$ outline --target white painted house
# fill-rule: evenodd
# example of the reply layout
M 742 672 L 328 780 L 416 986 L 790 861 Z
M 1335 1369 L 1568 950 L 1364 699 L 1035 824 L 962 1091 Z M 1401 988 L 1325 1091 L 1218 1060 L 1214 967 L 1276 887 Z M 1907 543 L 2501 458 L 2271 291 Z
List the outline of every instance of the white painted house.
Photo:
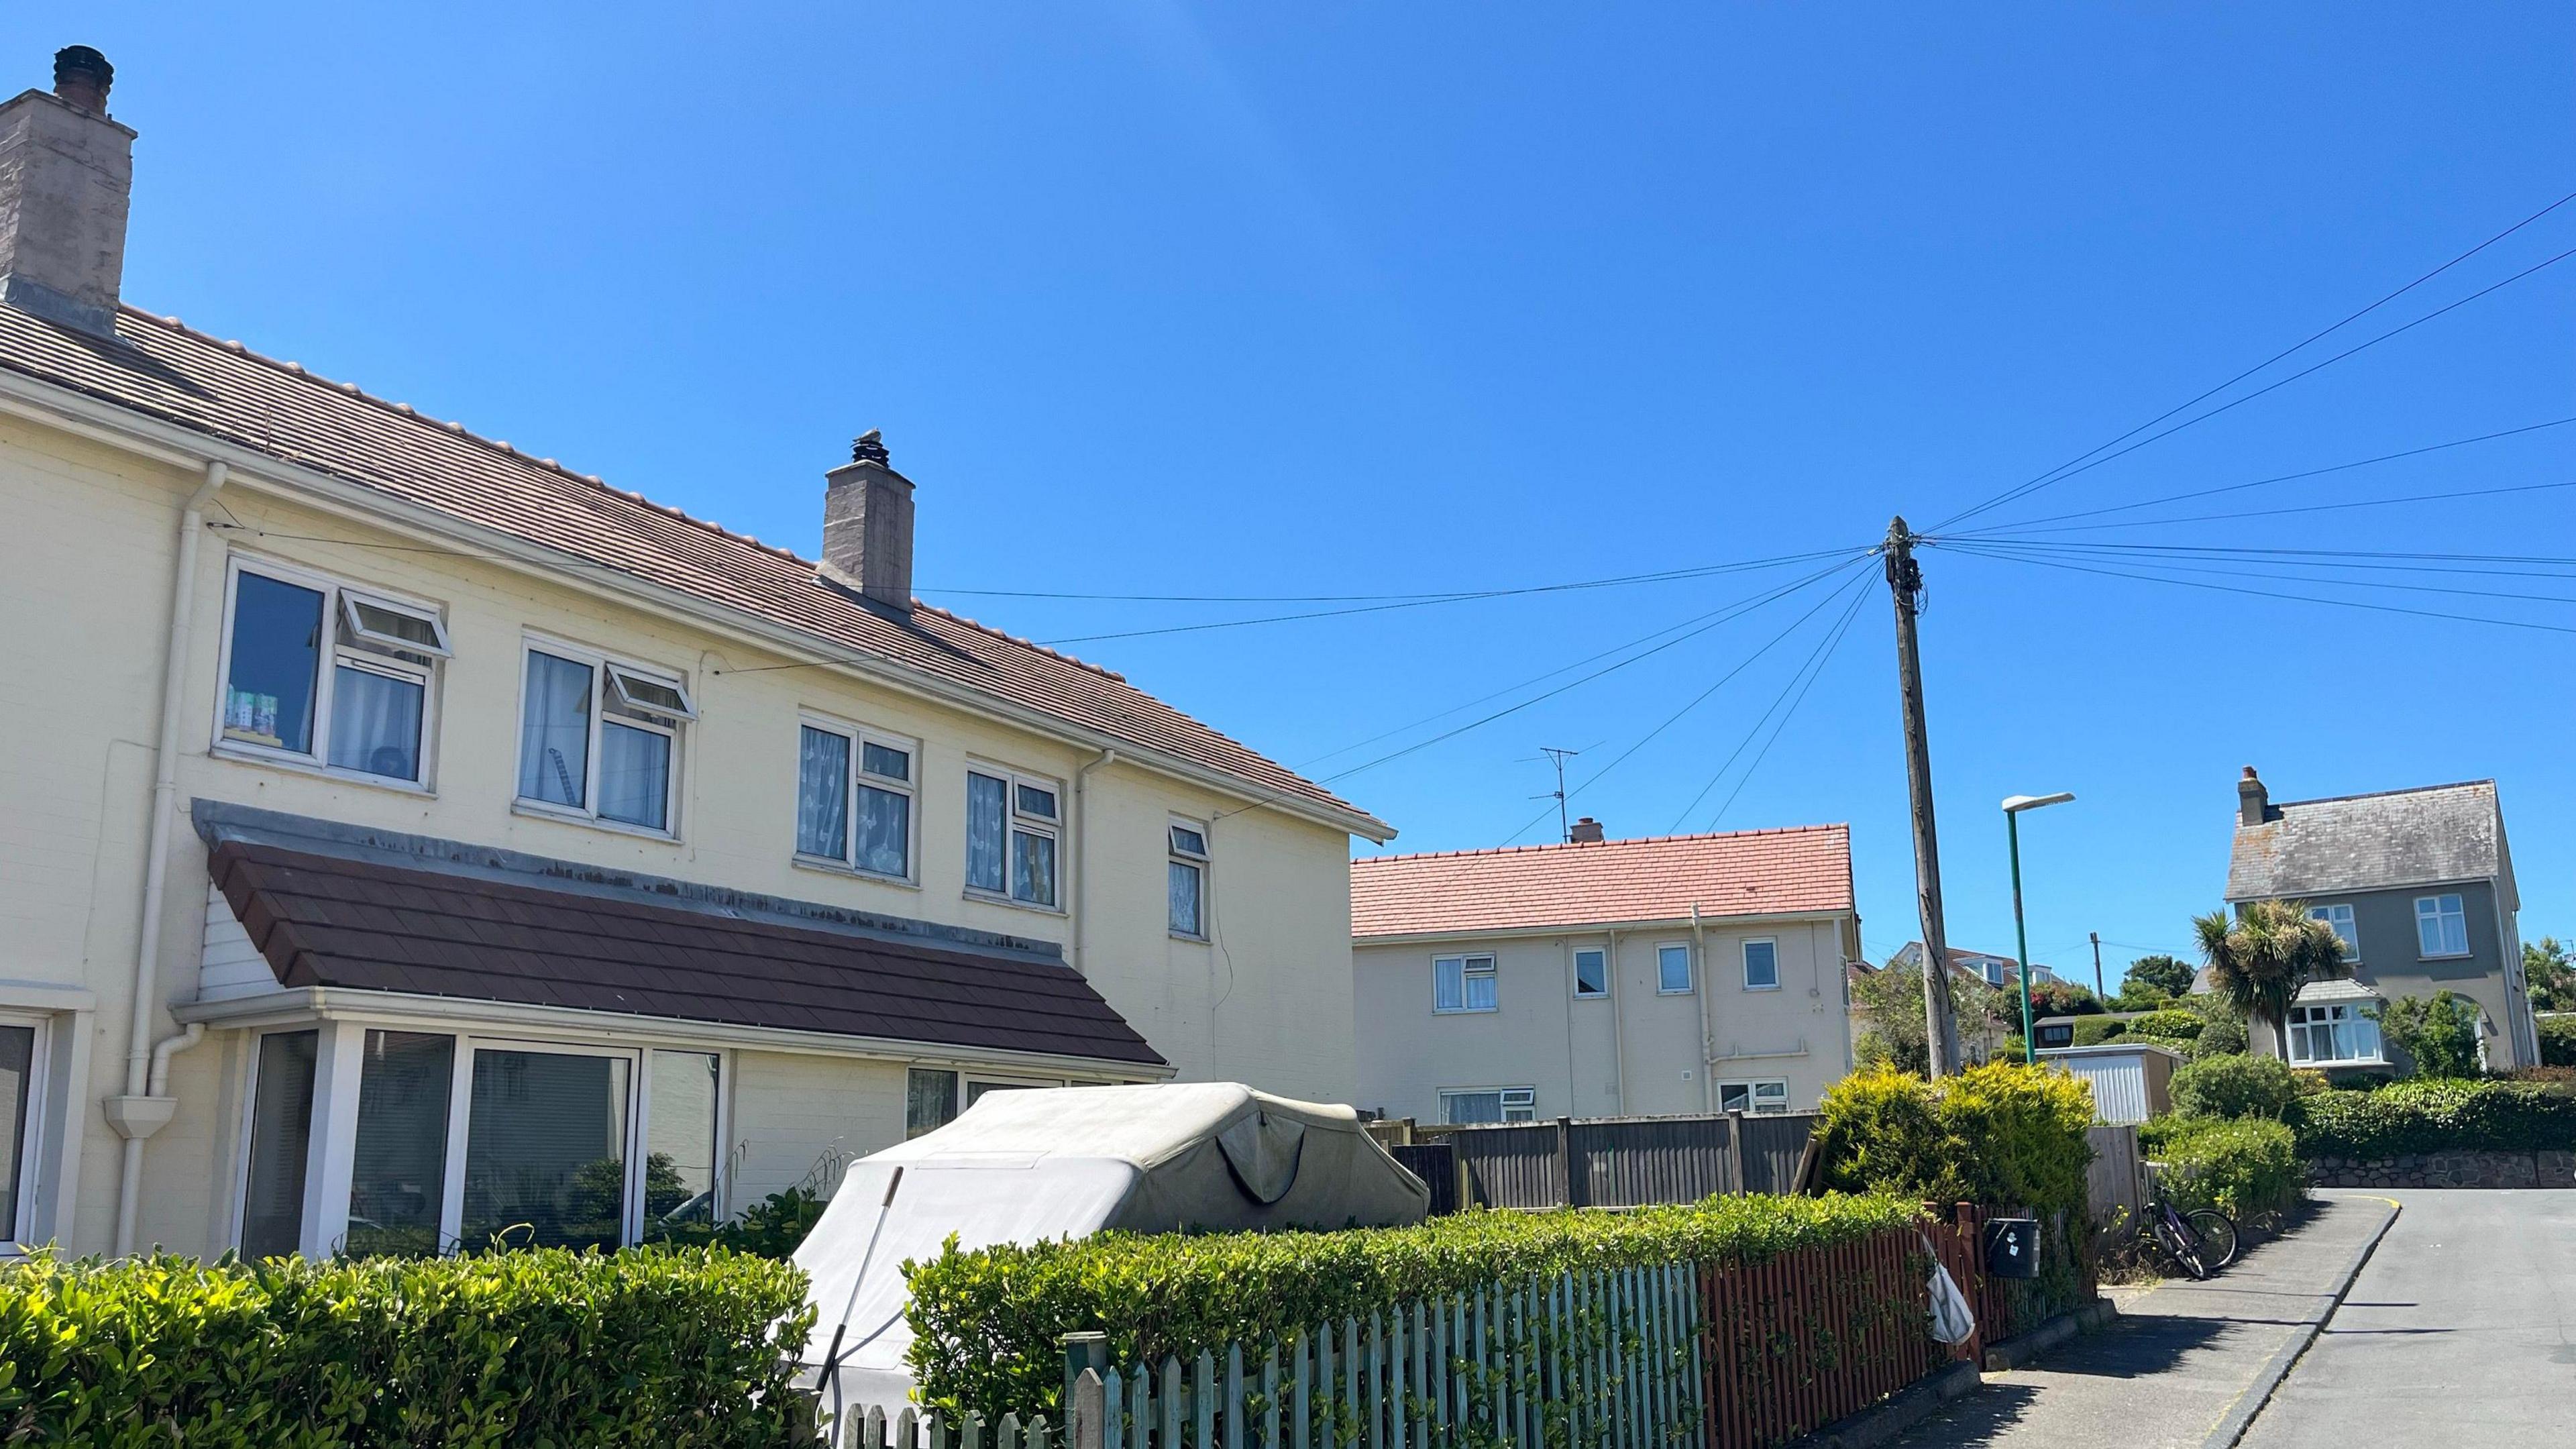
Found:
M 57 60 L 57 87 L 0 104 L 0 495 L 10 529 L 0 591 L 0 1071 L 0 1237 L 77 1251 L 435 1249 L 532 1221 L 541 1241 L 626 1243 L 664 1219 L 723 1214 L 945 1120 L 984 1090 L 1041 1084 L 1228 1078 L 1299 1098 L 1346 1099 L 1356 1083 L 1348 950 L 1348 846 L 1390 827 L 1107 672 L 920 603 L 910 593 L 915 491 L 871 433 L 820 484 L 824 556 L 805 560 L 306 369 L 127 306 L 119 294 L 134 133 L 109 116 L 106 62 L 76 48 Z M 927 490 L 919 503 L 931 527 L 983 528 L 971 501 Z

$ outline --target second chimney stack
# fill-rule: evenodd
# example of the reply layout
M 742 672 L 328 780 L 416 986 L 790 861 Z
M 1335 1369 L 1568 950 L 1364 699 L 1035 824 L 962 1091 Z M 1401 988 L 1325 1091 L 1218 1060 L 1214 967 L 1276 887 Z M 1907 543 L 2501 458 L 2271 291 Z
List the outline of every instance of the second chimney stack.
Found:
M 912 482 L 890 467 L 889 456 L 878 430 L 871 429 L 853 442 L 852 461 L 827 473 L 822 575 L 877 602 L 907 612 L 912 606 L 912 565 L 914 510 Z
M 2267 787 L 2259 778 L 2254 767 L 2249 765 L 2244 768 L 2239 784 L 2240 806 L 2240 825 L 2251 826 L 2265 824 L 2271 817 Z
M 1602 843 L 1605 837 L 1603 824 L 1593 817 L 1585 816 L 1577 819 L 1569 828 L 1569 840 L 1574 843 Z

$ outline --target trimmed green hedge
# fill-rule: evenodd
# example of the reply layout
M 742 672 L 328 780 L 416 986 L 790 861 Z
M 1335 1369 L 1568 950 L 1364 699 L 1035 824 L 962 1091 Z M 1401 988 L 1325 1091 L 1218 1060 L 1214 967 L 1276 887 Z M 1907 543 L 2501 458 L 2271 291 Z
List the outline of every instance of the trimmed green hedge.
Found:
M 1973 1068 L 1934 1085 L 1905 1073 L 1885 1069 L 1846 1077 L 1825 1094 L 1816 1128 L 1824 1182 L 1844 1191 L 1889 1193 L 1928 1202 L 1971 1202 L 2047 1213 L 2063 1210 L 2080 1222 L 2087 1210 L 2086 1169 L 2093 1155 L 2086 1135 L 2095 1117 L 2090 1085 L 2059 1068 L 1997 1064 Z
M 2127 1020 L 2106 1016 L 2090 1016 L 2077 1019 L 2072 1025 L 2071 1045 L 2079 1047 L 2105 1044 L 2122 1037 L 2128 1032 L 2130 1024 Z
M 1794 1250 L 1847 1242 L 1921 1219 L 1919 1200 L 1838 1195 L 1819 1198 L 1737 1197 L 1633 1211 L 1469 1212 L 1402 1228 L 1309 1232 L 1141 1235 L 1111 1232 L 1080 1240 L 959 1252 L 953 1244 L 935 1260 L 906 1264 L 914 1342 L 908 1354 L 922 1401 L 946 1412 L 1054 1411 L 1061 1394 L 1060 1333 L 1105 1331 L 1113 1362 L 1149 1361 L 1170 1351 L 1275 1341 L 1302 1327 L 1374 1313 L 1405 1302 L 1579 1270 L 1651 1266 L 1675 1262 L 1754 1263 Z
M 2305 1173 L 2290 1129 L 2280 1122 L 2259 1118 L 2237 1119 L 2165 1117 L 2140 1126 L 2141 1151 L 2166 1166 L 2165 1189 L 2178 1208 L 2215 1207 L 2242 1223 L 2260 1214 L 2289 1211 L 2305 1193 Z
M 2167 1008 L 2148 1012 L 2129 1021 L 2127 1027 L 2127 1036 L 2155 1038 L 2160 1041 L 2193 1041 L 2200 1037 L 2207 1025 L 2198 1015 L 2187 1010 Z
M 0 1439 L 121 1449 L 330 1449 L 386 1446 L 497 1449 L 501 1446 L 647 1446 L 662 1449 L 790 1444 L 800 1412 L 781 1353 L 799 1347 L 811 1322 L 801 1273 L 788 1264 L 716 1250 L 639 1250 L 607 1255 L 542 1250 L 425 1260 L 204 1262 L 170 1255 L 112 1263 L 38 1256 L 0 1269 Z
M 2576 1092 L 2555 1084 L 2513 1081 L 2420 1079 L 2398 1082 L 2370 1091 L 2335 1090 L 2301 1097 L 2288 1115 L 2301 1157 L 2385 1158 L 2433 1152 L 2479 1150 L 2576 1150 Z
M 2576 1067 L 2576 1015 L 2559 1014 L 2540 1018 L 2536 1023 L 2539 1042 L 2540 1062 L 2544 1066 Z
M 2176 1113 L 2188 1117 L 2237 1118 L 2251 1117 L 2281 1119 L 2299 1094 L 2299 1085 L 2288 1064 L 2275 1057 L 2212 1056 L 2185 1064 L 2173 1073 L 2170 1088 Z

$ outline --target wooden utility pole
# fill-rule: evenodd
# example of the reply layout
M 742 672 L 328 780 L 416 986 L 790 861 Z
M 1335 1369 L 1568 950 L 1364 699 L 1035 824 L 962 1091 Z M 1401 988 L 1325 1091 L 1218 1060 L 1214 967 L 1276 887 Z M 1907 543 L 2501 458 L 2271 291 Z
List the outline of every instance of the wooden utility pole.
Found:
M 1924 702 L 1918 651 L 1916 618 L 1922 585 L 1919 566 L 1912 555 L 1914 538 L 1901 515 L 1892 520 L 1884 548 L 1885 570 L 1895 609 L 1901 699 L 1922 942 L 1929 1074 L 1936 1079 L 1956 1073 L 1960 1063 L 1960 1045 L 1951 1001 Z
M 2089 932 L 2096 978 L 2097 998 L 2103 1000 L 2107 1006 L 2108 998 L 2104 983 L 2104 977 L 2100 952 L 2101 940 L 2097 932 Z

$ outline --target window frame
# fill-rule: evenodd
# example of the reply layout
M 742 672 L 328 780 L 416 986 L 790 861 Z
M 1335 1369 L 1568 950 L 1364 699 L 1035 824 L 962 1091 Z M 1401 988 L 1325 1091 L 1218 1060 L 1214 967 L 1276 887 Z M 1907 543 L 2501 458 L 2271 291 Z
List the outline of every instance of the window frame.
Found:
M 1537 1121 L 1536 1087 L 1529 1085 L 1516 1086 L 1438 1088 L 1444 1125 L 1496 1125 L 1505 1126 L 1533 1124 Z M 1495 1098 L 1497 1117 L 1490 1123 L 1455 1123 L 1450 1104 L 1454 1099 L 1486 1097 Z
M 2414 912 L 2418 936 L 2419 960 L 2451 960 L 2468 958 L 2475 953 L 2469 934 L 2464 892 L 2438 892 L 2414 897 Z M 2428 921 L 2445 936 L 2449 922 L 2457 921 L 2460 944 L 2458 949 L 2425 950 L 2425 929 Z M 2428 904 L 2436 907 L 2430 915 L 2424 910 Z
M 2357 1000 L 2291 1004 L 2284 1023 L 2283 1059 L 2295 1067 L 2375 1066 L 2387 1064 L 2385 1038 L 2380 1034 L 2377 1022 L 2361 1009 L 2367 1003 Z M 2313 1042 L 2313 1033 L 2321 1027 L 2327 1030 L 2329 1041 L 2335 1040 L 2337 1027 L 2350 1026 L 2355 1048 L 2368 1047 L 2368 1055 L 2322 1057 L 2300 1054 L 2299 1044 Z
M 54 1027 L 52 1018 L 42 1013 L 0 1010 L 0 1027 L 29 1029 L 32 1039 L 25 1091 L 24 1123 L 15 1166 L 15 1198 L 13 1219 L 0 1223 L 0 1259 L 31 1251 L 41 1245 L 30 1240 L 38 1186 L 42 1173 L 46 1099 L 50 1068 L 50 1050 Z
M 1607 1000 L 1611 994 L 1610 969 L 1610 953 L 1606 946 L 1573 947 L 1570 957 L 1573 999 L 1589 1001 Z M 1600 988 L 1596 990 L 1585 990 L 1583 983 L 1582 958 L 1588 955 L 1598 957 L 1601 962 Z
M 1749 991 L 1777 991 L 1782 989 L 1778 937 L 1752 937 L 1739 942 L 1739 953 L 1742 976 L 1742 989 Z M 1770 967 L 1771 981 L 1757 984 L 1752 978 L 1752 948 L 1758 945 L 1770 947 Z
M 524 813 L 667 841 L 679 841 L 686 726 L 698 719 L 682 673 L 533 631 L 523 634 L 518 655 L 517 712 L 514 718 L 513 809 Z M 582 805 L 571 805 L 519 794 L 526 767 L 530 655 L 541 654 L 591 669 L 591 690 Z M 611 724 L 667 738 L 666 773 L 663 789 L 665 821 L 659 828 L 599 814 L 605 731 Z M 659 707 L 611 716 L 610 709 L 628 710 L 621 690 L 612 689 L 611 676 L 619 672 L 676 689 L 691 712 L 683 718 Z
M 432 795 L 443 668 L 453 655 L 442 605 L 371 585 L 353 585 L 337 575 L 237 550 L 226 556 L 209 754 L 317 772 L 337 780 Z M 227 726 L 240 582 L 245 573 L 322 594 L 321 628 L 312 706 L 312 749 L 296 750 L 231 736 Z M 407 778 L 334 764 L 330 761 L 338 668 L 344 666 L 421 687 L 422 701 L 415 774 Z M 437 647 L 375 634 L 356 623 L 354 606 L 357 601 L 428 621 L 437 637 Z M 427 663 L 398 658 L 394 649 L 427 656 Z
M 965 844 L 969 866 L 963 894 L 975 900 L 1058 915 L 1067 914 L 1064 885 L 1065 862 L 1063 841 L 1064 785 L 1059 779 L 970 757 L 965 774 L 999 781 L 1005 786 L 1002 851 L 1003 885 L 999 891 L 974 883 L 971 873 L 972 835 L 971 829 L 972 791 L 970 782 L 963 801 L 967 826 Z M 1037 901 L 1017 895 L 1017 837 L 1024 833 L 1051 841 L 1049 884 L 1053 900 Z M 1040 815 L 1021 809 L 1022 788 L 1042 790 L 1055 802 L 1053 815 Z
M 326 1020 L 285 1023 L 249 1032 L 235 1143 L 226 1246 L 239 1252 L 245 1226 L 261 1041 L 271 1035 L 318 1032 L 315 1091 L 309 1108 L 305 1213 L 313 1209 L 313 1165 L 327 1157 L 352 1187 L 362 1074 L 344 1082 L 331 1078 L 329 1065 L 337 1032 L 387 1031 L 449 1038 L 452 1051 L 438 1226 L 439 1257 L 460 1252 L 466 1162 L 469 1148 L 475 1053 L 488 1050 L 625 1059 L 629 1064 L 629 1107 L 621 1145 L 625 1167 L 619 1247 L 631 1247 L 643 1242 L 648 1144 L 651 1140 L 652 1060 L 658 1052 L 714 1057 L 716 1070 L 712 1215 L 718 1223 L 732 1220 L 734 1186 L 733 1135 L 738 1065 L 734 1048 L 682 1038 L 640 1040 L 631 1045 L 607 1045 L 590 1036 L 549 1038 L 411 1022 Z M 346 1243 L 347 1202 L 336 1208 L 339 1231 L 332 1250 Z M 309 1241 L 315 1224 L 301 1220 L 298 1241 Z M 346 1120 L 346 1136 L 321 1140 Z M 344 1113 L 335 1098 L 344 1091 L 351 1095 Z
M 1764 1078 L 1760 1079 L 1728 1079 L 1717 1082 L 1719 1109 L 1721 1113 L 1741 1113 L 1745 1115 L 1787 1115 L 1791 1110 L 1786 1079 Z M 1742 1093 L 1743 1105 L 1731 1108 L 1725 1105 L 1730 1091 Z M 1768 1099 L 1775 1105 L 1765 1105 L 1764 1088 L 1778 1088 Z
M 2308 905 L 2307 918 L 2328 924 L 2345 948 L 2341 960 L 2349 965 L 2362 962 L 2357 929 L 2357 914 L 2353 905 L 2347 901 Z M 2339 912 L 2344 925 L 2350 929 L 2336 929 L 2335 914 Z
M 1169 935 L 1181 940 L 1203 942 L 1210 940 L 1210 888 L 1212 868 L 1212 848 L 1205 823 L 1173 814 L 1168 819 L 1165 833 L 1168 852 L 1167 867 L 1167 926 Z M 1191 929 L 1170 920 L 1170 883 L 1173 871 L 1193 871 L 1198 879 L 1194 897 L 1197 919 Z M 1183 845 L 1179 836 L 1185 831 L 1199 840 L 1199 848 L 1194 852 Z
M 1694 994 L 1698 985 L 1699 969 L 1698 954 L 1689 941 L 1664 941 L 1656 944 L 1657 978 L 1657 995 L 1662 996 L 1684 996 Z M 1664 970 L 1667 953 L 1675 950 L 1681 951 L 1685 970 L 1685 984 L 1679 987 L 1672 987 Z
M 1459 952 L 1433 956 L 1433 1014 L 1438 1015 L 1492 1014 L 1499 1012 L 1499 957 L 1494 952 Z M 1451 962 L 1458 963 L 1458 1006 L 1443 1006 L 1441 989 L 1444 967 Z M 1474 1005 L 1468 982 L 1480 978 L 1487 982 L 1491 999 L 1487 1005 Z M 1477 961 L 1485 963 L 1480 969 L 1470 969 L 1467 963 Z
M 920 862 L 922 746 L 916 739 L 807 709 L 798 713 L 798 807 L 801 811 L 801 731 L 808 728 L 842 737 L 849 745 L 847 772 L 843 784 L 844 814 L 841 856 L 835 857 L 808 853 L 799 842 L 791 842 L 791 855 L 796 864 L 844 871 L 877 880 L 918 886 Z M 862 787 L 902 796 L 906 800 L 905 871 L 893 875 L 857 863 L 859 793 Z M 901 782 L 865 769 L 865 751 L 871 742 L 881 748 L 903 751 L 910 763 L 910 778 Z

